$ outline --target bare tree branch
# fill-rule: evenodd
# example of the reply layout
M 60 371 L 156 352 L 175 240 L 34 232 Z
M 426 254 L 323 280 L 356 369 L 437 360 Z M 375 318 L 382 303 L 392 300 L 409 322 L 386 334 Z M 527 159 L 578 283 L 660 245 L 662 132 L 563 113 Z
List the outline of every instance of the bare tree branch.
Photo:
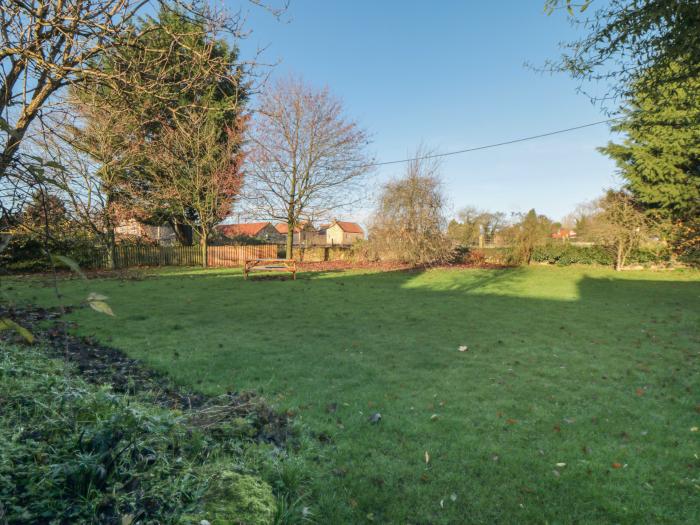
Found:
M 291 257 L 293 232 L 303 219 L 325 217 L 356 200 L 372 160 L 367 151 L 369 136 L 358 124 L 345 116 L 343 105 L 329 93 L 328 89 L 317 90 L 297 78 L 290 77 L 279 82 L 263 95 L 257 117 L 249 136 L 247 172 L 246 200 L 252 214 L 268 219 L 283 221 L 288 225 L 287 257 Z

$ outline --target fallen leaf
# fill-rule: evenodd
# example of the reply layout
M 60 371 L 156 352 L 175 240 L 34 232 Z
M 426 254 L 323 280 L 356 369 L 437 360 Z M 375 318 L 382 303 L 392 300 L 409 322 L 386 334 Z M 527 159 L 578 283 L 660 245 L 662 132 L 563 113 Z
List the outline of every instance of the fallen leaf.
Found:
M 110 316 L 115 316 L 109 305 L 103 301 L 89 301 L 88 305 L 89 304 L 91 308 L 98 312 L 103 313 Z
M 506 420 L 506 423 L 513 425 L 517 423 L 517 420 L 515 419 L 510 418 Z
M 645 392 L 643 388 L 637 388 L 636 391 L 636 395 L 641 397 L 642 396 L 646 393 Z
M 430 460 L 430 455 L 428 451 L 425 451 L 424 455 L 425 463 L 428 464 L 429 464 Z
M 611 465 L 613 469 L 618 469 L 622 468 L 622 464 L 618 463 L 619 462 L 615 462 Z
M 34 335 L 30 331 L 8 318 L 0 318 L 0 331 L 7 330 L 12 330 L 19 334 L 27 343 L 32 344 L 34 343 L 35 339 Z

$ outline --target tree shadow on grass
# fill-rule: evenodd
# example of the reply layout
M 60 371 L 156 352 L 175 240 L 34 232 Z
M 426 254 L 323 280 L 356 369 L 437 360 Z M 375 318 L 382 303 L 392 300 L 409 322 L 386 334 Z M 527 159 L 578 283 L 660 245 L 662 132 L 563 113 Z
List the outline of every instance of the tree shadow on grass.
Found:
M 594 522 L 693 521 L 692 489 L 645 491 L 642 486 L 672 487 L 688 473 L 684 460 L 692 451 L 685 440 L 694 412 L 691 386 L 698 372 L 697 354 L 700 283 L 643 279 L 582 276 L 570 289 L 547 293 L 561 285 L 553 273 L 538 286 L 532 286 L 527 269 L 457 272 L 447 278 L 426 271 L 349 274 L 320 273 L 284 287 L 275 281 L 246 294 L 246 282 L 235 288 L 247 305 L 245 318 L 239 317 L 237 348 L 212 355 L 209 371 L 234 366 L 242 383 L 250 387 L 265 382 L 268 392 L 281 394 L 306 423 L 332 437 L 322 478 L 325 491 L 347 494 L 356 506 L 323 509 L 330 520 L 362 520 L 370 512 L 378 521 L 455 523 L 468 512 L 477 522 L 568 521 Z M 460 498 L 435 514 L 434 505 L 454 491 Z M 367 414 L 378 411 L 385 417 L 377 428 L 367 423 Z M 428 448 L 432 458 L 427 466 L 421 459 Z M 343 407 L 330 415 L 324 408 L 329 405 Z M 338 468 L 349 471 L 340 477 L 329 473 Z M 272 340 L 261 336 L 273 332 Z

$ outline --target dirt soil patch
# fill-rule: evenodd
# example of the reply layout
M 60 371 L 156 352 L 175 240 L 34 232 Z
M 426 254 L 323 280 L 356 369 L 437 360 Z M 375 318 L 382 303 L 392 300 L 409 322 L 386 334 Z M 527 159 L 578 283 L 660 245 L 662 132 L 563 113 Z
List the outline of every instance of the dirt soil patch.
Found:
M 38 341 L 52 357 L 60 357 L 75 365 L 82 377 L 91 384 L 109 384 L 115 392 L 132 395 L 142 395 L 161 407 L 182 410 L 193 424 L 207 427 L 230 420 L 244 418 L 251 422 L 255 430 L 254 439 L 282 446 L 291 435 L 290 422 L 287 414 L 276 413 L 262 398 L 251 392 L 232 392 L 219 396 L 210 396 L 184 388 L 175 384 L 165 375 L 128 356 L 121 350 L 104 345 L 92 337 L 79 337 L 69 333 L 70 324 L 64 321 L 60 309 L 31 306 L 20 308 L 8 308 L 0 306 L 0 317 L 9 318 L 32 332 Z M 14 332 L 0 332 L 0 338 L 20 343 L 21 339 Z M 72 308 L 68 307 L 64 312 L 69 313 Z

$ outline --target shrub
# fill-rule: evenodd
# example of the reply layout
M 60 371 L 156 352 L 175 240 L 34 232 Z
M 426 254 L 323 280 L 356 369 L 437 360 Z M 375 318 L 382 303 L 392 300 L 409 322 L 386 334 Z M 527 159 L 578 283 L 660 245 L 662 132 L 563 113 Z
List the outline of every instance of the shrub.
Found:
M 419 150 L 415 160 L 407 163 L 405 177 L 384 183 L 379 196 L 378 205 L 371 223 L 369 241 L 375 253 L 383 260 L 405 263 L 415 266 L 419 266 L 446 262 L 450 260 L 451 244 L 444 231 L 445 219 L 444 215 L 445 199 L 439 176 L 439 164 Z
M 8 245 L 0 255 L 0 267 L 6 270 L 14 272 L 43 272 L 51 269 L 51 262 L 47 259 L 44 249 L 44 241 L 39 235 L 14 235 Z M 68 256 L 75 260 L 83 268 L 91 268 L 100 265 L 104 255 L 102 250 L 96 246 L 95 241 L 86 237 L 75 237 L 77 238 L 64 239 L 50 242 L 48 248 L 51 254 Z
M 514 250 L 508 247 L 499 247 L 495 248 L 484 248 L 474 251 L 483 254 L 483 261 L 489 264 L 502 265 L 510 265 L 517 264 L 517 256 Z
M 588 264 L 613 265 L 613 258 L 609 251 L 603 247 L 599 246 L 577 246 L 569 244 L 559 244 L 552 243 L 536 247 L 533 253 L 533 261 L 542 263 L 555 264 L 564 266 L 574 264 Z
M 614 254 L 607 248 L 599 245 L 587 246 L 580 246 L 569 244 L 550 243 L 534 248 L 532 261 L 543 263 L 554 264 L 564 266 L 574 264 L 593 264 L 613 266 L 615 262 Z M 639 248 L 631 251 L 627 259 L 627 264 L 651 264 L 669 261 L 671 257 L 670 252 L 666 249 L 655 250 L 648 248 L 643 249 Z

